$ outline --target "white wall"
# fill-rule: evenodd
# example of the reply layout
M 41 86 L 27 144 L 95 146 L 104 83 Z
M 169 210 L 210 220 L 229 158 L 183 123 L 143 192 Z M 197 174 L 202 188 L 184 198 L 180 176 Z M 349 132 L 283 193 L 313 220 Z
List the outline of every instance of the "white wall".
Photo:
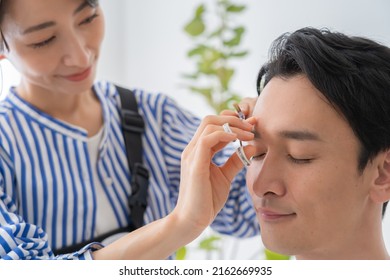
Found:
M 183 31 L 184 24 L 191 18 L 194 8 L 201 3 L 207 3 L 210 8 L 215 0 L 141 0 L 100 0 L 106 12 L 107 31 L 99 76 L 106 78 L 131 86 L 140 87 L 154 91 L 160 91 L 174 97 L 181 105 L 200 114 L 212 113 L 207 106 L 195 95 L 178 86 L 184 81 L 180 78 L 181 73 L 191 71 L 194 64 L 186 58 L 186 53 L 192 45 L 190 40 Z M 238 60 L 236 64 L 238 72 L 235 76 L 233 82 L 234 89 L 246 96 L 255 95 L 255 78 L 260 66 L 266 59 L 269 46 L 274 39 L 282 33 L 306 26 L 327 27 L 351 34 L 369 36 L 390 46 L 390 15 L 390 1 L 384 0 L 328 0 L 324 1 L 308 0 L 274 0 L 270 1 L 258 0 L 237 0 L 234 2 L 247 4 L 248 9 L 236 22 L 246 25 L 247 31 L 243 43 L 243 48 L 250 50 L 250 54 L 244 59 Z

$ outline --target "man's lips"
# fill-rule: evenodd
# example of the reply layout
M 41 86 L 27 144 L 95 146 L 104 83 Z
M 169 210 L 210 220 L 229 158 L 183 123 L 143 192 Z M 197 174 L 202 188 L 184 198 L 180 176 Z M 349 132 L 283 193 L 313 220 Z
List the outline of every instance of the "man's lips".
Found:
M 256 208 L 256 210 L 261 219 L 265 221 L 275 221 L 293 217 L 297 215 L 293 212 L 283 212 L 271 209 L 263 208 Z
M 66 79 L 72 81 L 81 81 L 85 79 L 90 75 L 91 71 L 91 67 L 88 67 L 88 68 L 84 70 L 81 72 L 69 75 L 63 76 Z

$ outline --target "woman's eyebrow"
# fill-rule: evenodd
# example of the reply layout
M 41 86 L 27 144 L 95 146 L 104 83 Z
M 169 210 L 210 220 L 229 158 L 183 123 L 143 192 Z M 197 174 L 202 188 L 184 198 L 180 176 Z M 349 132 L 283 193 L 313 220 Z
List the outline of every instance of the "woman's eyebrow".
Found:
M 22 32 L 23 35 L 27 34 L 44 29 L 55 25 L 56 23 L 53 21 L 49 21 L 36 25 L 32 26 L 26 29 Z
M 89 1 L 84 1 L 79 7 L 75 9 L 74 13 L 73 13 L 74 15 L 80 12 L 85 8 L 89 6 L 92 6 L 87 2 Z
M 44 22 L 40 24 L 35 25 L 28 28 L 23 31 L 22 34 L 29 34 L 29 33 L 37 31 L 54 26 L 57 23 L 54 21 L 47 21 L 49 22 Z M 86 1 L 85 1 L 77 7 L 74 12 L 73 15 L 75 15 L 80 12 L 87 7 L 91 5 Z

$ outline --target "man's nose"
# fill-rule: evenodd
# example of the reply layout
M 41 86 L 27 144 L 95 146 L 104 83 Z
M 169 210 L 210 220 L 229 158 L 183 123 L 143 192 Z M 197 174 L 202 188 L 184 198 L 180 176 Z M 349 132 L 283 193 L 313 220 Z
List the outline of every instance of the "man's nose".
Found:
M 261 161 L 252 161 L 251 168 L 250 176 L 253 177 L 249 179 L 252 183 L 252 190 L 254 194 L 259 197 L 263 197 L 268 194 L 272 194 L 280 196 L 284 195 L 286 190 L 285 185 L 283 173 L 284 172 L 282 164 L 279 160 L 268 153 Z

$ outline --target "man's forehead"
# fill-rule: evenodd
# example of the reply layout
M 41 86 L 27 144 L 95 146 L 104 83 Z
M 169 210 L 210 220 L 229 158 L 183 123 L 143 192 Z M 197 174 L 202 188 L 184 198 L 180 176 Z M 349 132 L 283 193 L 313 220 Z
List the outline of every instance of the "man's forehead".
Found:
M 259 96 L 254 109 L 253 114 L 257 119 L 260 127 L 265 125 L 270 128 L 281 137 L 293 139 L 317 140 L 321 139 L 322 130 L 326 128 L 332 130 L 332 126 L 337 122 L 343 122 L 342 126 L 348 125 L 345 120 L 325 98 L 323 94 L 316 89 L 305 76 L 296 76 L 286 79 L 277 77 L 270 80 Z
M 293 111 L 295 108 L 300 110 L 305 109 L 309 110 L 313 107 L 321 107 L 324 109 L 330 109 L 334 110 L 334 108 L 320 91 L 310 82 L 306 76 L 302 75 L 297 75 L 287 78 L 275 77 L 270 80 L 259 95 L 254 110 L 254 115 L 265 108 L 270 106 L 277 112 L 288 110 Z

